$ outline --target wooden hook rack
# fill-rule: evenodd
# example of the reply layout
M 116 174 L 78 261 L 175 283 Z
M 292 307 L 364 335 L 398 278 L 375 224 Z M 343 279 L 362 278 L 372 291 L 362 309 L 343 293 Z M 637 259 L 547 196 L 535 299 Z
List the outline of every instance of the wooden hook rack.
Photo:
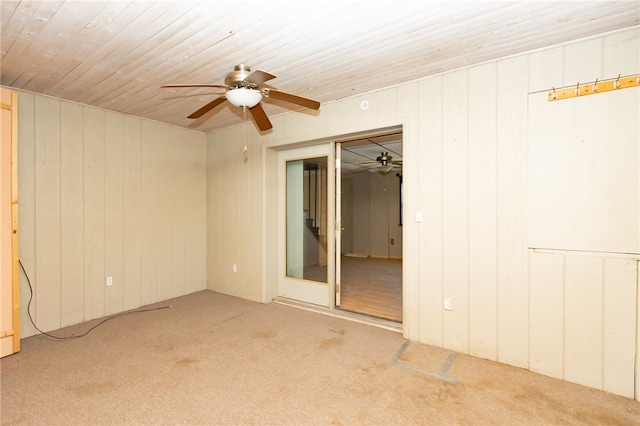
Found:
M 574 86 L 569 86 L 558 89 L 554 89 L 548 93 L 548 102 L 571 98 L 600 93 L 626 88 L 640 86 L 640 74 L 630 76 L 620 77 L 612 79 L 587 83 L 582 84 L 578 83 Z

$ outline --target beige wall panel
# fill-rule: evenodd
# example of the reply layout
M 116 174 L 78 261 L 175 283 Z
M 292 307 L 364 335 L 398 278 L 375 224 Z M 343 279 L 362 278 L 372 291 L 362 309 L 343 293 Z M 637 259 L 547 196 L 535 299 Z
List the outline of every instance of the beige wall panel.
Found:
M 603 43 L 602 78 L 615 78 L 619 75 L 623 76 L 637 74 L 640 70 L 640 27 L 633 30 L 610 35 L 603 38 Z
M 234 161 L 230 147 L 233 142 L 237 140 L 239 129 L 237 126 L 232 133 L 228 134 L 226 139 L 218 143 L 216 147 L 219 155 L 226 160 L 219 166 L 223 177 L 218 183 L 222 186 L 219 199 L 216 207 L 222 218 L 226 218 L 225 224 L 220 230 L 217 243 L 218 247 L 220 274 L 220 289 L 226 294 L 238 296 L 238 292 L 235 283 L 231 274 L 231 259 L 234 255 L 237 249 L 238 241 L 234 234 L 237 225 L 235 215 L 232 211 L 233 194 L 235 195 L 237 182 L 234 178 L 234 173 L 238 165 Z
M 419 184 L 419 200 L 417 208 L 423 215 L 423 223 L 419 223 L 421 247 L 421 260 L 419 268 L 420 290 L 419 316 L 420 320 L 420 340 L 427 343 L 442 346 L 443 342 L 442 325 L 444 312 L 442 308 L 443 291 L 442 276 L 442 116 L 442 77 L 433 77 L 420 82 L 420 115 L 421 121 L 419 152 Z M 405 218 L 409 221 L 415 221 L 414 213 L 405 210 Z
M 289 131 L 287 125 L 287 121 L 292 119 L 287 114 L 274 116 L 269 117 L 273 127 L 264 137 L 255 129 L 255 125 L 252 130 L 247 123 L 240 127 L 246 128 L 245 129 L 244 135 L 253 131 L 253 137 L 263 137 L 264 143 L 271 143 L 288 139 L 288 138 L 295 137 L 295 131 Z
M 398 109 L 398 90 L 395 88 L 388 89 L 375 92 L 374 104 L 372 106 L 369 100 L 369 109 L 373 109 L 375 113 L 375 121 L 371 124 L 388 121 L 391 118 L 396 118 Z M 368 96 L 362 96 L 360 100 L 368 100 Z
M 564 47 L 564 78 L 563 85 L 566 86 L 576 85 L 580 82 L 592 82 L 599 78 L 607 78 L 601 74 L 602 72 L 602 50 L 603 38 L 596 38 L 595 39 L 584 41 L 580 43 L 570 44 Z
M 389 234 L 389 257 L 396 259 L 401 259 L 403 254 L 402 251 L 402 235 L 403 227 L 399 224 L 401 223 L 400 214 L 400 179 L 397 175 L 401 170 L 394 170 L 387 175 L 387 192 L 389 196 L 389 216 L 388 220 Z
M 329 122 L 327 123 L 330 129 L 334 128 L 337 130 L 349 129 L 360 124 L 362 120 L 361 116 L 363 112 L 360 108 L 360 103 L 357 97 L 353 97 L 342 101 L 338 103 L 340 112 L 337 123 Z
M 104 159 L 105 175 L 105 264 L 104 268 L 105 278 L 103 282 L 105 289 L 105 314 L 109 315 L 122 311 L 124 306 L 123 302 L 124 296 L 123 261 L 123 229 L 124 221 L 123 188 L 123 115 L 109 112 L 105 112 L 105 155 Z M 112 277 L 112 286 L 106 287 L 106 276 Z
M 84 182 L 84 171 L 83 154 L 84 150 L 83 133 L 83 109 L 81 105 L 61 102 L 61 163 L 60 167 L 61 175 L 61 238 L 60 242 L 61 264 L 61 327 L 82 322 L 84 318 Z
M 286 137 L 294 137 L 297 135 L 305 133 L 314 133 L 321 132 L 325 125 L 324 120 L 319 119 L 323 109 L 316 111 L 302 108 L 296 112 L 294 107 L 294 112 L 286 113 L 282 115 L 269 117 L 275 129 L 281 129 L 275 125 L 274 119 L 284 123 L 282 129 L 286 129 Z M 254 123 L 252 122 L 245 126 L 246 136 L 252 139 L 259 139 L 259 131 Z
M 224 214 L 231 218 L 229 224 L 223 231 L 223 237 L 220 242 L 224 248 L 221 267 L 224 292 L 235 296 L 249 298 L 244 284 L 238 272 L 234 273 L 231 267 L 234 263 L 238 265 L 238 270 L 248 271 L 248 262 L 246 258 L 247 235 L 245 230 L 240 228 L 244 226 L 242 218 L 246 214 L 246 207 L 242 207 L 245 211 L 240 211 L 242 206 L 246 206 L 247 189 L 246 182 L 246 167 L 243 163 L 244 154 L 242 148 L 245 142 L 245 133 L 242 127 L 235 127 L 229 137 L 220 147 L 223 157 L 227 160 L 223 167 L 226 177 L 225 188 L 222 207 Z M 240 194 L 241 187 L 245 192 Z
M 347 108 L 349 112 L 353 114 L 355 121 L 358 127 L 364 127 L 374 129 L 379 126 L 379 123 L 387 121 L 391 118 L 396 117 L 397 109 L 397 90 L 394 88 L 368 93 L 352 98 Z M 351 122 L 346 125 L 353 126 L 355 122 Z
M 262 220 L 257 212 L 262 211 L 262 184 L 261 147 L 260 140 L 254 137 L 252 138 L 247 137 L 247 147 L 246 164 L 249 170 L 249 193 L 248 198 L 250 205 L 249 219 L 247 225 L 249 232 L 249 263 L 250 291 L 250 300 L 258 301 L 262 301 L 262 246 L 260 242 L 260 238 L 262 233 Z M 311 117 L 311 122 L 317 117 Z
M 418 124 L 419 104 L 419 92 L 420 86 L 416 81 L 397 88 L 397 111 L 395 116 L 388 119 L 402 124 L 403 136 L 403 174 L 410 176 L 418 176 L 419 170 L 419 136 L 421 129 Z M 403 324 L 405 324 L 403 332 L 404 337 L 413 340 L 418 340 L 420 333 L 420 286 L 419 277 L 420 257 L 412 256 L 403 260 L 402 264 L 403 286 Z M 403 253 L 420 253 L 419 225 L 413 220 L 404 222 L 403 231 Z M 420 191 L 420 185 L 416 178 L 404 180 L 403 189 L 407 195 L 404 199 L 403 208 L 411 217 L 415 218 L 415 213 L 418 209 L 418 195 Z
M 260 153 L 259 145 L 255 143 L 257 139 L 245 128 L 243 140 L 236 143 L 236 149 L 240 158 L 241 170 L 243 177 L 243 185 L 246 196 L 241 200 L 240 208 L 244 210 L 241 219 L 241 225 L 246 235 L 247 250 L 246 255 L 247 261 L 237 272 L 244 285 L 245 298 L 251 300 L 260 300 L 259 292 L 256 299 L 256 283 L 260 281 L 259 275 L 254 274 L 256 264 L 260 265 L 259 247 L 260 229 L 261 219 L 254 211 L 260 211 L 260 193 L 255 192 L 257 183 L 259 188 L 259 180 L 256 180 L 256 171 L 260 172 L 259 157 L 254 156 Z M 302 119 L 308 118 L 303 115 Z
M 18 188 L 19 198 L 19 256 L 28 277 L 34 284 L 36 277 L 36 269 L 35 242 L 36 238 L 35 223 L 35 125 L 35 95 L 19 92 L 18 113 L 19 117 L 18 124 L 19 141 L 18 146 L 19 170 Z M 20 325 L 22 338 L 33 335 L 35 331 L 28 315 L 27 308 L 31 294 L 28 284 L 27 278 L 21 270 L 19 275 L 20 279 Z M 31 312 L 34 313 L 33 306 Z
M 163 299 L 204 288 L 206 276 L 206 238 L 203 234 L 206 225 L 205 174 L 205 136 L 197 132 L 176 128 L 49 98 L 21 93 L 19 156 L 21 201 L 21 258 L 36 290 L 31 310 L 40 328 L 46 331 L 134 308 L 158 301 L 157 277 L 166 278 Z M 23 321 L 22 336 L 27 337 L 36 333 L 28 318 L 27 309 L 29 292 L 26 280 L 21 276 Z M 160 262 L 157 255 L 158 239 L 167 236 L 161 241 L 173 251 Z M 187 257 L 195 262 L 189 269 L 194 289 L 185 285 Z M 113 286 L 107 289 L 105 276 L 113 276 Z M 160 200 L 157 188 L 158 180 L 164 184 Z M 166 228 L 159 228 L 158 211 L 163 214 L 161 219 Z M 167 228 L 169 233 L 158 236 Z
M 469 187 L 469 353 L 480 357 L 495 360 L 497 356 L 497 194 L 497 173 L 496 118 L 495 113 L 497 101 L 496 96 L 497 73 L 495 62 L 469 69 L 469 121 L 468 125 Z
M 218 166 L 223 178 L 216 183 L 221 186 L 219 197 L 216 207 L 221 218 L 225 218 L 224 225 L 220 228 L 220 232 L 217 236 L 217 252 L 219 256 L 218 261 L 220 271 L 220 290 L 226 294 L 237 295 L 232 282 L 231 271 L 229 267 L 230 263 L 231 253 L 237 243 L 237 239 L 231 235 L 234 228 L 234 216 L 231 212 L 231 195 L 235 190 L 236 181 L 232 177 L 232 171 L 238 165 L 234 164 L 230 164 L 233 160 L 229 157 L 230 149 L 229 150 L 230 141 L 236 140 L 237 134 L 230 133 L 224 141 L 219 141 L 216 147 L 219 154 L 225 161 Z
M 517 366 L 528 367 L 528 335 L 526 331 L 528 326 L 528 261 L 527 238 L 526 201 L 527 140 L 526 136 L 527 120 L 528 56 L 522 56 L 498 62 L 498 97 L 497 114 L 498 208 L 497 212 L 498 228 L 498 245 L 497 249 L 498 263 L 498 361 Z
M 368 175 L 369 172 L 360 172 L 353 175 L 353 233 L 353 248 L 355 253 L 370 255 L 372 254 L 373 236 L 371 232 L 374 225 L 372 216 L 373 212 L 371 209 L 372 186 L 372 181 Z
M 452 310 L 444 312 L 444 347 L 464 352 L 468 352 L 469 274 L 469 191 L 468 183 L 469 171 L 468 136 L 467 132 L 468 122 L 468 71 L 465 70 L 443 76 L 443 92 L 447 94 L 443 99 L 443 150 L 442 154 L 443 174 L 443 296 L 451 300 Z
M 233 272 L 231 263 L 226 267 L 232 271 L 239 290 L 245 299 L 251 299 L 252 287 L 250 271 L 251 271 L 251 255 L 249 251 L 244 251 L 242 247 L 250 247 L 253 243 L 253 239 L 250 233 L 249 222 L 256 219 L 249 199 L 249 195 L 251 190 L 251 175 L 247 152 L 244 152 L 244 148 L 248 143 L 248 133 L 245 131 L 243 135 L 232 143 L 230 147 L 232 155 L 237 165 L 236 170 L 237 183 L 236 190 L 237 199 L 235 205 L 234 212 L 234 216 L 236 220 L 237 231 L 235 235 L 240 237 L 241 246 L 237 246 L 234 258 L 230 260 L 234 263 L 242 263 L 238 267 L 238 272 Z
M 188 212 L 184 219 L 186 224 L 185 239 L 186 248 L 185 255 L 185 293 L 189 293 L 202 290 L 206 288 L 207 273 L 206 269 L 207 261 L 207 238 L 206 234 L 207 220 L 206 188 L 207 184 L 206 175 L 206 164 L 207 154 L 206 135 L 184 131 L 184 137 L 188 142 L 189 150 L 185 150 L 185 163 L 188 179 L 181 189 L 186 195 L 185 205 L 193 206 Z M 183 208 L 181 214 L 185 214 Z
M 604 268 L 603 357 L 603 380 L 603 390 L 631 398 L 634 398 L 634 381 L 636 348 L 634 343 L 637 333 L 635 322 L 638 307 L 636 303 L 638 264 L 637 259 L 608 258 L 604 262 Z
M 313 127 L 320 133 L 317 134 L 334 134 L 339 133 L 338 130 L 340 127 L 342 111 L 342 107 L 341 102 L 331 102 L 326 104 L 322 104 L 320 110 L 320 114 L 317 118 L 322 121 Z
M 246 160 L 247 156 L 243 149 L 246 143 L 246 133 L 243 128 L 238 128 L 238 135 L 225 146 L 235 166 L 230 171 L 231 180 L 236 183 L 232 186 L 233 192 L 229 194 L 231 202 L 229 206 L 233 221 L 233 229 L 230 230 L 229 245 L 232 249 L 230 256 L 227 260 L 227 270 L 231 272 L 230 281 L 238 295 L 243 298 L 250 299 L 251 285 L 249 272 L 250 268 L 249 264 L 250 260 L 248 247 L 251 243 L 248 224 L 253 217 L 249 197 L 249 165 Z M 237 272 L 233 273 L 232 264 L 238 264 Z
M 167 130 L 170 136 L 170 143 L 168 147 L 168 153 L 174 161 L 177 160 L 177 164 L 171 168 L 169 189 L 173 202 L 171 209 L 170 223 L 171 235 L 170 239 L 171 243 L 171 268 L 170 297 L 175 297 L 184 294 L 185 285 L 185 258 L 187 250 L 185 236 L 188 220 L 192 217 L 192 212 L 185 212 L 185 207 L 191 204 L 187 197 L 187 192 L 182 189 L 188 186 L 189 168 L 186 163 L 186 151 L 190 149 L 187 137 L 180 128 L 170 127 Z
M 45 331 L 60 328 L 61 324 L 60 312 L 61 294 L 61 262 L 60 243 L 61 239 L 60 180 L 60 102 L 51 98 L 39 97 L 36 100 L 35 111 L 37 120 L 36 127 L 36 201 L 35 206 L 36 210 L 35 227 L 37 232 L 36 245 L 36 281 L 32 280 L 35 294 L 35 313 L 34 318 L 39 328 Z
M 562 83 L 564 52 L 563 47 L 558 47 L 551 49 L 538 51 L 530 55 L 529 70 L 529 92 L 544 91 L 548 90 L 554 87 L 560 87 Z
M 123 304 L 125 310 L 136 308 L 142 304 L 141 287 L 142 276 L 141 271 L 142 245 L 141 233 L 143 220 L 142 216 L 141 165 L 141 120 L 131 117 L 124 117 L 123 164 L 123 209 L 124 213 L 123 220 L 123 269 L 122 284 L 124 289 Z
M 84 255 L 84 280 L 85 286 L 84 321 L 105 316 L 105 139 L 105 119 L 103 111 L 91 108 L 84 108 L 84 115 Z
M 141 224 L 141 276 L 140 289 L 142 305 L 154 303 L 159 300 L 157 291 L 158 275 L 158 237 L 157 233 L 158 215 L 157 193 L 162 189 L 158 186 L 157 167 L 157 138 L 158 128 L 156 124 L 146 121 L 141 121 Z
M 223 159 L 221 153 L 221 147 L 226 131 L 221 131 L 207 137 L 207 250 L 207 288 L 214 291 L 222 292 L 222 263 L 221 258 L 223 254 L 221 240 L 225 239 L 222 234 L 225 229 L 225 221 L 229 219 L 222 216 L 223 194 L 226 184 L 223 171 L 223 162 L 227 159 Z
M 371 253 L 372 257 L 389 258 L 388 226 L 389 208 L 389 195 L 387 186 L 388 182 L 386 178 L 376 173 L 369 177 L 371 181 L 370 203 L 366 210 L 371 214 L 371 227 L 369 231 L 371 235 Z M 365 172 L 370 175 L 370 172 Z
M 532 371 L 558 378 L 564 378 L 563 362 L 564 354 L 564 255 L 532 252 L 530 256 L 530 319 L 529 331 L 530 345 L 529 364 Z
M 345 173 L 343 169 L 341 173 L 341 193 L 340 216 L 340 226 L 342 230 L 340 234 L 341 240 L 340 239 L 341 254 L 353 253 L 353 229 L 354 225 L 353 214 L 353 173 Z
M 548 102 L 544 93 L 529 96 L 529 200 L 529 246 L 590 251 L 627 253 L 640 253 L 640 234 L 639 221 L 640 213 L 638 159 L 640 155 L 640 128 L 630 125 L 639 115 L 640 88 L 631 88 L 622 90 L 555 102 Z
M 566 380 L 591 387 L 602 388 L 603 324 L 602 320 L 603 316 L 603 259 L 599 257 L 571 255 L 566 255 L 565 286 L 565 361 L 564 368 Z
M 156 230 L 157 242 L 156 252 L 157 260 L 157 300 L 164 300 L 172 297 L 172 235 L 172 226 L 173 212 L 176 202 L 174 198 L 174 184 L 172 180 L 172 158 L 173 154 L 171 146 L 173 142 L 171 133 L 167 131 L 169 126 L 158 125 L 156 137 L 156 178 L 157 226 Z
M 419 110 L 421 126 L 418 148 L 418 162 L 421 166 L 418 170 L 418 201 L 415 208 L 422 213 L 423 222 L 417 224 L 419 231 L 419 267 L 418 271 L 420 287 L 419 292 L 419 338 L 422 342 L 439 346 L 443 346 L 443 273 L 442 269 L 443 259 L 442 244 L 443 240 L 442 181 L 442 144 L 442 77 L 433 77 L 419 83 L 420 105 Z M 415 211 L 407 211 L 406 203 L 403 207 L 406 223 L 415 223 Z M 412 251 L 405 251 L 405 259 L 414 255 Z M 405 192 L 405 199 L 412 195 Z M 408 135 L 403 135 L 405 141 Z
M 278 200 L 278 183 L 277 166 L 278 152 L 273 149 L 263 149 L 263 163 L 265 180 L 261 187 L 263 192 L 262 197 L 262 201 L 265 212 L 261 229 L 263 241 L 261 245 L 262 252 L 263 272 L 263 279 L 267 282 L 261 283 L 264 290 L 262 297 L 262 302 L 269 302 L 278 296 L 278 286 L 270 282 L 273 278 L 278 276 L 279 263 L 278 240 L 278 227 L 273 225 L 278 223 L 278 203 L 269 203 L 268 200 Z
M 637 264 L 636 293 L 636 333 L 635 366 L 635 400 L 640 402 L 640 380 L 638 377 L 640 374 L 640 315 L 638 315 L 637 311 L 640 306 L 640 261 L 638 261 Z

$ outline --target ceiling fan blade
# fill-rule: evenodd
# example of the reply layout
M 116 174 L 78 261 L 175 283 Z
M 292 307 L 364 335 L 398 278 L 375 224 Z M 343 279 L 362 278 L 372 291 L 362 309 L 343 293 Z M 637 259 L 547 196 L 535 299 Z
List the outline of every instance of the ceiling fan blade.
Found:
M 190 115 L 186 118 L 195 119 L 199 118 L 217 106 L 223 103 L 227 99 L 224 97 L 220 97 L 218 98 L 217 98 L 213 101 L 207 104 Z
M 262 131 L 268 130 L 272 128 L 272 125 L 263 108 L 259 102 L 257 105 L 249 109 L 250 112 L 259 129 Z
M 288 93 L 279 91 L 274 89 L 265 89 L 266 95 L 268 97 L 285 101 L 299 105 L 312 109 L 317 110 L 320 108 L 320 102 L 306 98 Z
M 254 71 L 246 77 L 245 77 L 244 81 L 245 81 L 259 85 L 260 85 L 266 81 L 267 81 L 277 77 L 276 76 L 267 72 L 261 70 L 258 70 Z
M 200 87 L 215 87 L 228 89 L 229 87 L 230 86 L 219 84 L 201 84 L 191 83 L 187 83 L 185 84 L 170 84 L 162 85 L 161 88 L 179 88 Z

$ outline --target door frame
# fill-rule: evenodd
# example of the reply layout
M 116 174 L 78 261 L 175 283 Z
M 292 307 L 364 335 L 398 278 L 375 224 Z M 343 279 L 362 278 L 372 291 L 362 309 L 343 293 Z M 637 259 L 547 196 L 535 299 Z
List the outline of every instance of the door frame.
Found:
M 406 135 L 407 129 L 407 120 L 397 120 L 378 127 L 368 127 L 342 131 L 334 134 L 321 136 L 317 138 L 271 140 L 262 144 L 262 186 L 261 209 L 262 231 L 262 286 L 261 303 L 269 303 L 278 298 L 278 280 L 280 269 L 278 247 L 279 227 L 274 225 L 278 223 L 279 218 L 278 191 L 278 163 L 279 151 L 301 147 L 322 144 L 331 144 L 333 168 L 335 165 L 335 143 L 400 130 Z M 408 284 L 409 280 L 403 279 L 403 318 L 402 329 L 403 335 L 407 338 L 409 331 L 409 298 Z M 344 312 L 335 307 L 335 296 L 327 310 L 344 316 Z M 329 272 L 334 275 L 330 284 L 331 295 L 335 295 L 335 269 Z M 403 226 L 403 253 L 406 252 L 408 240 L 405 236 L 407 229 Z M 408 276 L 405 271 L 409 264 L 403 260 L 403 277 Z M 407 220 L 407 209 L 403 210 L 403 223 Z M 332 225 L 335 227 L 335 213 Z M 403 142 L 407 140 L 403 137 Z

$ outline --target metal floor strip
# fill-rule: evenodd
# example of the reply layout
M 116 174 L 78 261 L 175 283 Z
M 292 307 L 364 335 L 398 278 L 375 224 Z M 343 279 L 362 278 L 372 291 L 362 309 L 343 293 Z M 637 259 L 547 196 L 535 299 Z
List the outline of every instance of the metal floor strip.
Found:
M 410 342 L 408 339 L 403 344 L 393 356 L 392 359 L 392 364 L 414 373 L 438 380 L 453 384 L 458 382 L 458 376 L 447 377 L 446 374 L 447 374 L 457 358 L 458 353 L 454 352 L 450 354 L 438 373 L 432 373 L 410 366 L 410 365 L 399 362 L 399 359 L 409 346 Z

